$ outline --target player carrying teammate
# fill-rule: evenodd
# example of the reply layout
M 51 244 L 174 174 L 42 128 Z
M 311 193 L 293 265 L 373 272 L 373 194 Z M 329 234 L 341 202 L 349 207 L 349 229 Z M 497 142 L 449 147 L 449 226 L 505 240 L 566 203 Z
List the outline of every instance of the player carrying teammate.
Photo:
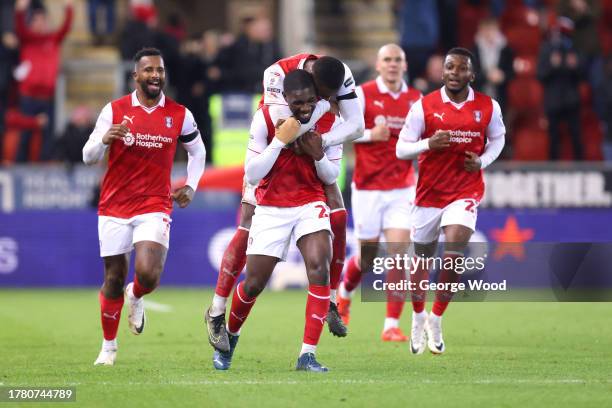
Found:
M 423 260 L 434 255 L 441 228 L 445 234 L 444 265 L 456 265 L 475 229 L 478 205 L 484 193 L 483 170 L 497 158 L 504 146 L 505 129 L 499 104 L 490 97 L 474 91 L 469 85 L 474 79 L 473 56 L 467 49 L 453 48 L 447 54 L 444 62 L 443 87 L 425 96 L 412 106 L 400 135 L 396 150 L 397 158 L 412 159 L 418 156 L 419 169 L 415 205 L 412 212 L 412 238 L 417 256 Z M 444 353 L 445 348 L 442 333 L 441 318 L 452 296 L 452 292 L 440 290 L 436 292 L 432 311 L 428 316 L 425 310 L 425 291 L 412 291 L 413 317 L 410 344 L 412 353 L 419 354 L 425 350 L 425 333 L 430 351 L 436 354 Z M 447 283 L 459 282 L 460 276 L 451 266 L 440 271 L 438 282 Z M 410 278 L 418 285 L 420 281 L 428 279 L 428 272 L 423 261 Z
M 107 149 L 109 153 L 108 169 L 103 181 L 100 198 L 98 227 L 101 256 L 104 262 L 104 281 L 99 296 L 104 343 L 94 365 L 113 365 L 116 358 L 117 346 L 116 336 L 124 300 L 123 288 L 128 272 L 131 250 L 135 249 L 135 278 L 125 289 L 129 305 L 128 323 L 132 332 L 137 335 L 143 332 L 145 324 L 143 296 L 153 291 L 159 282 L 167 254 L 173 199 L 182 209 L 190 204 L 204 169 L 206 152 L 191 111 L 164 95 L 165 73 L 164 62 L 159 49 L 145 48 L 134 55 L 136 91 L 107 104 L 100 113 L 95 128 L 83 149 L 83 159 L 86 164 L 92 164 L 102 160 Z M 172 194 L 170 188 L 171 169 L 178 141 L 188 151 L 187 184 Z
M 330 291 L 329 282 L 329 264 L 331 257 L 331 242 L 330 211 L 325 201 L 324 184 L 332 184 L 338 176 L 342 150 L 341 144 L 323 149 L 321 136 L 331 129 L 337 117 L 328 114 L 318 121 L 314 130 L 306 133 L 299 138 L 296 148 L 284 148 L 296 139 L 300 123 L 305 123 L 320 116 L 321 106 L 329 110 L 329 103 L 317 104 L 317 97 L 312 76 L 303 69 L 289 71 L 284 80 L 284 96 L 293 115 L 276 131 L 274 125 L 278 119 L 266 104 L 258 110 L 253 119 L 245 167 L 246 176 L 249 183 L 258 185 L 256 192 L 257 204 L 249 236 L 246 278 L 235 288 L 227 326 L 230 348 L 228 352 L 215 350 L 213 360 L 216 369 L 228 369 L 240 334 L 240 330 L 257 298 L 266 285 L 277 263 L 285 259 L 292 235 L 303 257 L 309 282 L 303 343 L 296 369 L 317 372 L 326 372 L 327 368 L 319 364 L 314 357 L 329 306 Z
M 323 147 L 339 145 L 360 136 L 364 126 L 363 115 L 355 93 L 355 84 L 350 69 L 340 61 L 331 57 L 321 57 L 310 54 L 300 54 L 283 59 L 264 71 L 264 95 L 260 106 L 267 105 L 275 117 L 286 118 L 292 115 L 283 96 L 283 82 L 286 74 L 297 69 L 303 69 L 313 74 L 318 96 L 324 99 L 334 98 L 338 103 L 341 116 L 344 121 L 323 136 Z M 225 332 L 225 313 L 227 299 L 246 262 L 246 249 L 251 221 L 257 203 L 254 196 L 255 185 L 245 184 L 241 206 L 240 224 L 223 256 L 212 304 L 205 314 L 210 344 L 218 350 L 227 352 L 229 348 L 228 336 Z M 325 186 L 326 201 L 331 209 L 330 219 L 333 238 L 333 250 L 330 268 L 330 283 L 331 287 L 330 304 L 327 320 L 330 331 L 337 336 L 344 337 L 348 333 L 337 311 L 336 302 L 336 291 L 343 268 L 346 249 L 346 212 L 340 191 L 335 182 Z M 298 134 L 302 134 L 311 128 L 315 122 L 311 119 L 308 123 L 302 124 Z
M 407 69 L 405 54 L 397 44 L 387 44 L 380 48 L 377 55 L 376 69 L 379 74 L 377 78 L 358 87 L 357 92 L 363 111 L 366 127 L 365 135 L 355 141 L 355 164 L 352 187 L 352 203 L 355 232 L 359 240 L 361 261 L 357 255 L 349 259 L 343 281 L 340 285 L 338 300 L 338 310 L 347 326 L 349 321 L 349 310 L 352 294 L 361 280 L 361 265 L 371 265 L 376 253 L 380 234 L 384 233 L 388 256 L 407 253 L 410 240 L 410 212 L 415 193 L 415 177 L 411 162 L 397 159 L 395 153 L 398 137 L 409 109 L 421 96 L 420 91 L 408 87 L 402 78 Z M 381 337 L 383 341 L 408 341 L 399 327 L 399 320 L 405 301 L 405 292 L 390 291 L 387 295 L 387 312 Z M 406 270 L 390 270 L 387 277 L 389 281 L 397 282 L 405 278 Z

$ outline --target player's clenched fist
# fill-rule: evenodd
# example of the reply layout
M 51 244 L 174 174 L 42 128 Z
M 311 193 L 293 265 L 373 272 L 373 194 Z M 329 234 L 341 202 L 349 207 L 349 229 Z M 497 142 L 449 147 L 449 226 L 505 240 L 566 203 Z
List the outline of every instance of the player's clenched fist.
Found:
M 389 140 L 390 136 L 390 131 L 388 127 L 384 125 L 375 125 L 371 130 L 371 140 L 374 141 L 385 141 Z
M 284 143 L 288 144 L 292 142 L 297 138 L 300 127 L 300 124 L 295 118 L 291 117 L 284 121 L 276 128 L 275 137 Z
M 309 131 L 301 136 L 297 141 L 298 147 L 303 153 L 308 155 L 317 161 L 321 160 L 324 155 L 322 144 L 322 137 L 318 132 L 314 131 Z
M 450 135 L 449 131 L 437 130 L 434 135 L 429 138 L 429 148 L 432 150 L 441 150 L 450 147 Z
M 130 130 L 127 126 L 127 120 L 123 120 L 120 124 L 115 124 L 111 126 L 111 127 L 102 138 L 102 143 L 106 145 L 111 144 L 114 140 L 118 140 L 124 138 L 128 134 Z
M 175 191 L 172 195 L 172 199 L 177 202 L 180 208 L 184 208 L 188 206 L 193 199 L 194 191 L 190 186 L 183 186 Z
M 474 152 L 466 151 L 465 154 L 464 167 L 466 171 L 471 172 L 475 172 L 480 170 L 481 168 L 481 160 L 479 156 L 475 153 Z

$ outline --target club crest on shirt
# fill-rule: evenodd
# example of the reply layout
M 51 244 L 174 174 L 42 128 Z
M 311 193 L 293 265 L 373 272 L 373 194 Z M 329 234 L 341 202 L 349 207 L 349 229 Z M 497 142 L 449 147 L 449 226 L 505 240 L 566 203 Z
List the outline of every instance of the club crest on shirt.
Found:
M 481 120 L 482 116 L 482 112 L 479 110 L 477 110 L 473 112 L 475 121 L 479 123 Z
M 132 146 L 134 144 L 135 140 L 135 139 L 134 135 L 130 132 L 123 137 L 123 139 L 124 145 L 128 146 Z
M 377 125 L 385 125 L 386 123 L 386 119 L 384 115 L 377 115 L 374 119 L 374 124 Z
M 173 124 L 173 120 L 172 117 L 168 116 L 166 116 L 165 119 L 165 124 L 167 128 L 171 128 Z

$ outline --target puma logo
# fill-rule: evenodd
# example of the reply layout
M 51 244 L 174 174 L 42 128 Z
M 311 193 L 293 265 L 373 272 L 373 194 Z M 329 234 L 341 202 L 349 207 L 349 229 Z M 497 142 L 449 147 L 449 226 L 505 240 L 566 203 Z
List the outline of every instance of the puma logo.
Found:
M 120 311 L 116 311 L 115 313 L 111 315 L 105 312 L 103 312 L 102 316 L 109 319 L 116 320 L 117 320 L 117 316 L 119 312 Z
M 123 118 L 124 119 L 129 121 L 131 125 L 132 123 L 133 125 L 133 120 L 135 116 L 136 115 L 131 116 L 131 117 L 124 115 Z
M 372 103 L 376 106 L 378 106 L 382 109 L 384 109 L 384 103 L 385 102 L 376 100 Z
M 439 121 L 444 121 L 444 115 L 445 113 L 444 112 L 440 114 L 438 113 L 434 113 L 433 116 L 439 119 L 441 120 Z
M 317 320 L 320 320 L 322 325 L 323 324 L 324 324 L 326 317 L 327 316 L 320 316 L 318 315 L 313 313 L 311 316 L 313 318 Z

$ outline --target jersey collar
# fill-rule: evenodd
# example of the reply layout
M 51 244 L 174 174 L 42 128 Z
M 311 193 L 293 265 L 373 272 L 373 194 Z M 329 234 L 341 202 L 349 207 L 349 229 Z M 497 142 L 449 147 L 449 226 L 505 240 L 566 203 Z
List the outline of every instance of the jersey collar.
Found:
M 452 103 L 456 105 L 461 105 L 466 102 L 475 100 L 474 99 L 474 92 L 472 88 L 468 85 L 468 94 L 467 99 L 463 102 L 457 104 L 451 101 L 446 92 L 444 86 L 440 89 L 441 97 L 443 103 Z
M 137 97 L 136 92 L 137 91 L 133 91 L 131 95 L 131 103 L 133 107 L 139 106 L 143 108 L 144 110 L 148 112 L 152 112 L 154 110 L 158 107 L 164 107 L 165 105 L 165 95 L 162 91 L 161 93 L 161 97 L 157 105 L 156 105 L 152 107 L 147 107 L 141 104 Z
M 397 95 L 408 91 L 408 87 L 405 81 L 403 80 L 402 79 L 402 84 L 399 92 L 397 93 L 391 92 L 387 86 L 384 82 L 381 76 L 376 77 L 376 82 L 378 89 L 379 93 L 388 93 L 391 95 Z

